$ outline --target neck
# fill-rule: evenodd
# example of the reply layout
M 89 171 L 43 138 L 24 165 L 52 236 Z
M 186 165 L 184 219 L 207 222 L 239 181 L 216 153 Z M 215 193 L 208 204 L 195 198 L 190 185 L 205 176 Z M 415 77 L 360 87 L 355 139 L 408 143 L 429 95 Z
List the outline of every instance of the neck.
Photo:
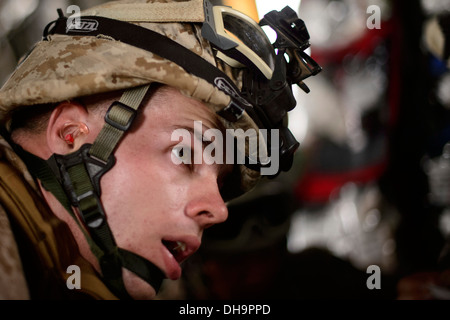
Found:
M 46 191 L 39 181 L 39 186 L 44 199 L 55 216 L 62 221 L 67 224 L 78 246 L 81 255 L 94 266 L 94 267 L 98 272 L 100 269 L 97 259 L 93 253 L 92 253 L 84 235 L 80 228 L 80 227 L 74 219 L 67 211 L 51 192 Z M 78 216 L 74 208 L 75 216 Z

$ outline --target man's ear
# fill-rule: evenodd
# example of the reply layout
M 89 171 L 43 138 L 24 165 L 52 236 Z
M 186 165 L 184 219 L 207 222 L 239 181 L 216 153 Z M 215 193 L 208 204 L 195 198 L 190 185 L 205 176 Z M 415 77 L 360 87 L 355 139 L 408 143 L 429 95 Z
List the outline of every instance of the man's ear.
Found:
M 61 154 L 67 154 L 78 150 L 87 140 L 90 132 L 87 125 L 88 121 L 88 112 L 86 108 L 77 102 L 63 102 L 54 109 L 49 120 L 46 135 L 49 148 L 52 153 Z

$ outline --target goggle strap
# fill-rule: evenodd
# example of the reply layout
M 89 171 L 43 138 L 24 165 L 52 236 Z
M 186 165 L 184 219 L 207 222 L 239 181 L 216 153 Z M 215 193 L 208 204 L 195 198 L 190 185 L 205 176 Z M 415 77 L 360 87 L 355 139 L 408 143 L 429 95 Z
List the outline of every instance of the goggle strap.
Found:
M 69 36 L 107 36 L 113 39 L 150 52 L 175 63 L 183 68 L 189 73 L 202 79 L 208 82 L 220 90 L 228 94 L 231 87 L 234 99 L 240 106 L 245 99 L 240 95 L 240 91 L 234 83 L 226 74 L 204 59 L 175 41 L 159 33 L 131 23 L 97 16 L 82 16 L 81 20 L 97 22 L 96 27 L 92 29 L 86 30 L 71 28 L 67 28 L 67 18 L 61 17 L 47 26 L 44 33 L 44 40 L 50 34 L 59 34 Z M 226 90 L 216 84 L 219 79 L 225 79 L 227 84 Z

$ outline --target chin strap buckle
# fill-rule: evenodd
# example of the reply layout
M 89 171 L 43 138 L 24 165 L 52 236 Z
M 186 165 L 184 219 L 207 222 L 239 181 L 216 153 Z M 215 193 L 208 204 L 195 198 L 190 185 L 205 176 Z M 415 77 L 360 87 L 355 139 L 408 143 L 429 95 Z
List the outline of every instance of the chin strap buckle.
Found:
M 101 226 L 105 221 L 105 214 L 99 198 L 101 193 L 100 184 L 101 177 L 115 165 L 115 158 L 112 154 L 106 162 L 93 158 L 89 153 L 91 146 L 90 144 L 84 144 L 78 151 L 68 155 L 63 156 L 59 155 L 53 155 L 48 162 L 57 175 L 67 194 L 71 205 L 79 209 L 81 218 L 89 229 L 95 229 Z
M 105 162 L 96 158 L 91 156 L 89 152 L 92 146 L 91 144 L 85 144 L 77 151 L 71 154 L 62 156 L 55 154 L 48 161 L 49 165 L 57 176 L 67 192 L 72 205 L 78 207 L 79 200 L 82 199 L 88 198 L 91 192 L 99 196 L 101 195 L 100 181 L 101 177 L 113 167 L 115 163 L 115 159 L 114 155 L 110 155 L 109 159 Z

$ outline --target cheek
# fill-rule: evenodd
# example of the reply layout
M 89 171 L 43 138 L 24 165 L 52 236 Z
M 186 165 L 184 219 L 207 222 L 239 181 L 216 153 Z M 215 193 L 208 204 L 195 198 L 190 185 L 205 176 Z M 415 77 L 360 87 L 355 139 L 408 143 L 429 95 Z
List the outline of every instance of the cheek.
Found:
M 117 242 L 148 242 L 158 238 L 162 232 L 179 221 L 183 211 L 182 203 L 187 189 L 177 182 L 172 169 L 166 161 L 159 160 L 157 156 L 153 157 L 143 156 L 139 154 L 124 154 L 116 152 L 117 162 L 113 169 L 103 177 L 101 183 L 103 196 L 102 201 L 111 227 L 116 237 Z

